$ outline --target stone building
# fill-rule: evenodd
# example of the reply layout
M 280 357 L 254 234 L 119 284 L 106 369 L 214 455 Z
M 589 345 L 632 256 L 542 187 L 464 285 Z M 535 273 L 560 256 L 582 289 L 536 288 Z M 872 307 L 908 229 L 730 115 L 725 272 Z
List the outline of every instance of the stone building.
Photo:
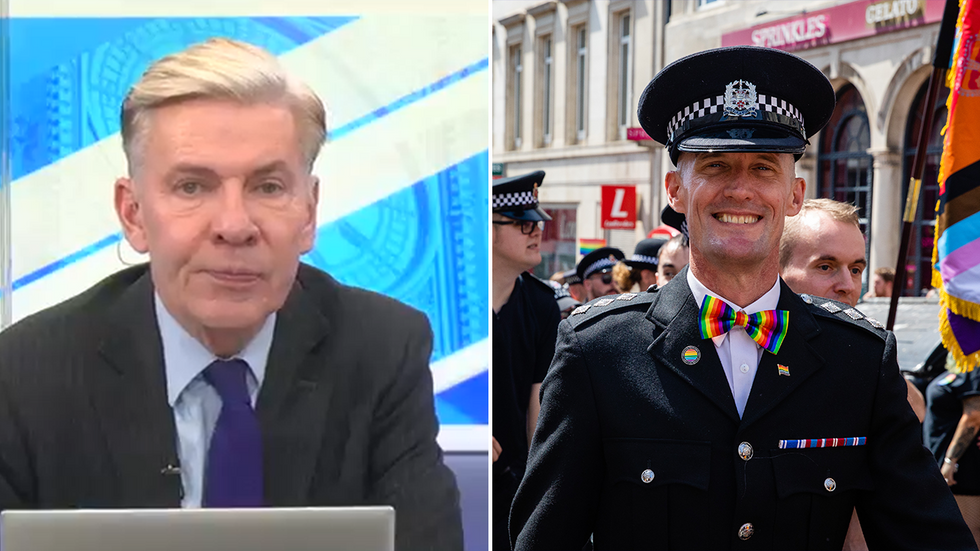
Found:
M 811 140 L 810 149 L 797 165 L 798 174 L 807 180 L 807 197 L 829 197 L 856 203 L 868 238 L 869 271 L 896 263 L 913 152 L 918 139 L 923 101 L 944 4 L 943 0 L 787 0 L 776 3 L 762 0 L 672 0 L 668 1 L 573 0 L 541 2 L 493 2 L 493 159 L 509 175 L 540 169 L 548 173 L 540 196 L 559 222 L 546 230 L 545 261 L 539 276 L 575 262 L 576 239 L 600 238 L 631 253 L 633 244 L 659 223 L 664 175 L 672 167 L 660 144 L 644 139 L 635 118 L 636 99 L 657 70 L 676 59 L 707 48 L 751 43 L 795 52 L 825 72 L 837 90 L 838 104 L 830 124 Z M 921 203 L 916 216 L 909 253 L 907 293 L 916 294 L 928 289 L 941 136 L 945 115 L 945 90 L 934 105 Z M 635 187 L 638 217 L 635 231 L 600 228 L 602 187 L 612 185 Z

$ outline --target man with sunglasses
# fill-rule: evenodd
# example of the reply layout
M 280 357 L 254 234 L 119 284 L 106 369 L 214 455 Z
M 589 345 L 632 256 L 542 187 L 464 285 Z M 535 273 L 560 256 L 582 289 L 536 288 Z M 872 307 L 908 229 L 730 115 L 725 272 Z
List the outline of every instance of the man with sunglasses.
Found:
M 539 408 L 539 388 L 553 357 L 558 325 L 561 320 L 553 288 L 528 272 L 541 262 L 540 248 L 543 224 L 552 218 L 538 205 L 538 189 L 545 175 L 542 170 L 528 174 L 495 180 L 492 193 L 493 315 L 493 492 L 492 549 L 510 549 L 507 528 L 510 505 L 525 468 L 529 443 L 535 427 Z
M 624 260 L 625 255 L 620 249 L 612 247 L 602 247 L 591 252 L 584 256 L 577 266 L 577 272 L 583 283 L 587 294 L 587 300 L 590 301 L 603 296 L 620 294 L 621 292 L 613 278 L 613 267 L 620 261 Z

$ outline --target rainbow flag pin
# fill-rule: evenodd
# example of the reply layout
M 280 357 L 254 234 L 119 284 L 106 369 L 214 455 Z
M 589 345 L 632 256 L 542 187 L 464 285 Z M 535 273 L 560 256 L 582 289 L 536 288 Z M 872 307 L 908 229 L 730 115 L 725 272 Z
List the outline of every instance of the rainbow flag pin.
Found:
M 778 374 L 781 376 L 790 376 L 789 367 L 781 364 L 777 364 L 778 370 Z
M 606 246 L 606 239 L 583 239 L 585 238 L 579 240 L 580 254 L 585 255 L 598 249 Z

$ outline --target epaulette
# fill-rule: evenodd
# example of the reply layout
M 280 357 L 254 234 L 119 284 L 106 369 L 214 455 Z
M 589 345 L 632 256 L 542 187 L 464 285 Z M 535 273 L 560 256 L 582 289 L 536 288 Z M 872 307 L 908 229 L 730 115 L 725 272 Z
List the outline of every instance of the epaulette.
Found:
M 873 318 L 867 316 L 853 307 L 841 302 L 830 299 L 800 293 L 801 300 L 810 306 L 812 312 L 820 315 L 845 321 L 874 333 L 883 339 L 887 339 L 887 332 L 884 324 Z
M 573 329 L 577 329 L 587 322 L 605 316 L 609 314 L 639 307 L 645 310 L 656 297 L 657 290 L 656 286 L 651 286 L 646 292 L 621 294 L 617 296 L 608 296 L 593 300 L 574 309 L 567 318 Z

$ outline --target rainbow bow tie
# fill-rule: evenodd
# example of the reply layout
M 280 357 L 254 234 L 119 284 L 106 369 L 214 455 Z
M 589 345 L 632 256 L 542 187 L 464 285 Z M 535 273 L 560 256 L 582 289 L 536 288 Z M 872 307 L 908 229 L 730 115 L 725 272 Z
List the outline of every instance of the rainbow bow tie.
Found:
M 728 333 L 733 327 L 740 326 L 745 328 L 746 332 L 750 338 L 771 353 L 776 354 L 784 340 L 788 330 L 789 318 L 789 312 L 782 310 L 770 310 L 749 314 L 742 312 L 737 312 L 720 299 L 706 295 L 701 306 L 699 320 L 700 331 L 703 338 L 711 338 Z

